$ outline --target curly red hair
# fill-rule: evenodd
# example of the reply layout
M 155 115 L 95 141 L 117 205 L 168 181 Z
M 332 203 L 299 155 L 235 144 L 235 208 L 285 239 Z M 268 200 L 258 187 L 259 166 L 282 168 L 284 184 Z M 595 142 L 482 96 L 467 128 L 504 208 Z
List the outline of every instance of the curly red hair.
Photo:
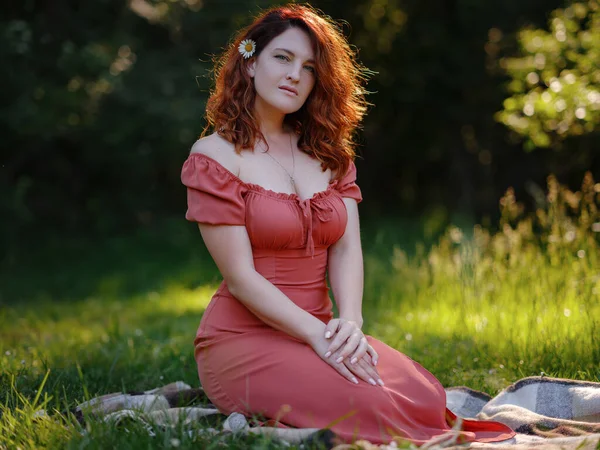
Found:
M 285 123 L 299 134 L 298 149 L 318 158 L 324 171 L 329 168 L 336 173 L 336 179 L 342 178 L 355 156 L 354 132 L 360 124 L 369 104 L 365 100 L 366 91 L 364 87 L 369 71 L 356 61 L 356 56 L 341 31 L 341 27 L 329 17 L 322 14 L 309 5 L 290 4 L 285 6 L 271 8 L 262 13 L 248 26 L 240 31 L 223 54 L 217 60 L 215 66 L 215 86 L 207 102 L 206 109 L 207 124 L 202 133 L 202 137 L 211 129 L 233 144 L 238 155 L 244 149 L 253 149 L 257 138 L 265 140 L 257 124 L 251 115 L 255 97 L 252 81 L 246 70 L 247 62 L 237 50 L 242 40 L 251 39 L 256 42 L 256 57 L 271 40 L 291 27 L 297 27 L 308 33 L 315 53 L 316 82 L 304 105 L 297 112 L 285 116 Z

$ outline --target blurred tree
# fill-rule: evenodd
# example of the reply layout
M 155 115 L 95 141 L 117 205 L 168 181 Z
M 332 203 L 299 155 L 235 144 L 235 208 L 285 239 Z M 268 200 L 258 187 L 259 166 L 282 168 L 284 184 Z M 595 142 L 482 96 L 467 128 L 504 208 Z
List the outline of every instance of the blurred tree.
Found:
M 0 206 L 11 220 L 3 223 L 2 238 L 9 241 L 26 236 L 40 225 L 65 232 L 112 232 L 124 226 L 148 223 L 158 213 L 168 210 L 172 198 L 180 199 L 177 210 L 183 209 L 182 189 L 177 177 L 181 162 L 202 126 L 203 104 L 211 83 L 206 75 L 210 66 L 210 55 L 226 44 L 235 16 L 231 8 L 217 2 L 184 1 L 104 0 L 83 3 L 63 0 L 54 2 L 28 0 L 2 4 L 6 13 L 0 21 L 0 34 L 5 38 L 0 50 L 6 69 L 1 72 L 3 109 L 0 113 L 4 152 Z M 238 5 L 237 17 L 247 17 L 249 10 Z
M 536 147 L 559 147 L 567 136 L 577 136 L 597 131 L 600 120 L 600 3 L 596 0 L 590 0 L 586 2 L 578 2 L 552 12 L 549 24 L 550 31 L 532 28 L 525 29 L 519 32 L 518 39 L 521 53 L 520 57 L 504 59 L 502 63 L 511 78 L 509 89 L 513 94 L 504 101 L 504 109 L 497 114 L 497 119 L 526 139 L 526 148 L 530 150 Z
M 366 197 L 381 199 L 379 203 L 368 202 L 377 214 L 388 212 L 390 202 L 400 206 L 394 210 L 417 214 L 429 205 L 442 205 L 449 210 L 467 213 L 495 213 L 497 200 L 509 185 L 521 185 L 528 179 L 544 182 L 551 154 L 545 158 L 524 154 L 517 142 L 507 140 L 506 129 L 495 122 L 493 115 L 501 106 L 504 97 L 503 86 L 507 75 L 497 67 L 500 56 L 516 51 L 515 33 L 524 25 L 540 26 L 546 21 L 546 12 L 562 4 L 562 0 L 507 0 L 500 3 L 469 0 L 365 0 L 346 5 L 338 16 L 346 18 L 352 25 L 351 39 L 360 50 L 360 57 L 367 66 L 379 73 L 368 86 L 376 93 L 370 99 L 375 104 L 365 125 L 365 162 L 359 169 L 367 168 L 364 180 L 368 182 L 370 174 L 374 174 L 373 184 L 366 183 Z

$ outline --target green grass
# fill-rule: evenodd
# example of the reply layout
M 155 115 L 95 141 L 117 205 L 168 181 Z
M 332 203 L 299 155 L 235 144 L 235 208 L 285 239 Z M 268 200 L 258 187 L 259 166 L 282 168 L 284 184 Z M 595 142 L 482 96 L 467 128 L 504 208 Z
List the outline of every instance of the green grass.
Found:
M 277 444 L 260 437 L 209 439 L 189 436 L 181 429 L 166 430 L 150 438 L 141 427 L 132 426 L 128 433 L 98 422 L 89 423 L 86 434 L 66 412 L 85 399 L 110 392 L 145 390 L 177 380 L 198 386 L 192 343 L 200 318 L 221 278 L 204 247 L 196 228 L 177 219 L 126 237 L 94 241 L 64 239 L 12 257 L 3 268 L 0 279 L 0 448 L 80 447 L 93 448 L 144 448 L 148 447 L 215 448 L 229 444 L 233 448 L 279 448 Z M 550 236 L 563 236 L 569 220 L 556 216 L 546 228 L 522 218 L 508 217 L 504 210 L 504 224 L 514 223 L 495 235 L 480 228 L 449 229 L 439 238 L 445 218 L 433 215 L 422 221 L 393 219 L 363 223 L 363 242 L 365 262 L 364 331 L 405 353 L 425 366 L 446 386 L 464 385 L 493 394 L 519 378 L 545 373 L 550 376 L 600 381 L 600 263 L 597 233 L 587 233 L 586 223 L 579 223 L 575 239 L 554 241 Z M 44 408 L 53 419 L 34 419 L 35 411 Z

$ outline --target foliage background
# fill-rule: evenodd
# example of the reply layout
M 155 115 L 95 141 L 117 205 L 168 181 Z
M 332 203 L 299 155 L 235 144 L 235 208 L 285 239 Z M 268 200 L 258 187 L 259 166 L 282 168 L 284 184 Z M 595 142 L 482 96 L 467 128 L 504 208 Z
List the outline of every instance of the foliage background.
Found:
M 488 224 L 496 222 L 499 198 L 512 185 L 518 197 L 544 184 L 549 173 L 570 187 L 579 187 L 585 170 L 600 173 L 597 132 L 600 101 L 598 61 L 600 53 L 597 0 L 570 5 L 557 0 L 507 0 L 499 3 L 468 0 L 350 0 L 343 2 L 314 0 L 311 4 L 341 22 L 364 65 L 377 72 L 368 85 L 372 108 L 360 136 L 359 182 L 367 200 L 361 206 L 364 216 L 436 214 L 443 219 L 459 213 Z M 178 177 L 181 165 L 203 125 L 203 109 L 211 84 L 211 58 L 227 45 L 233 31 L 248 23 L 254 13 L 278 2 L 231 0 L 98 0 L 93 2 L 13 0 L 3 2 L 0 26 L 2 61 L 0 127 L 3 139 L 0 173 L 0 206 L 3 218 L 0 231 L 4 263 L 17 264 L 20 249 L 36 240 L 65 235 L 105 236 L 147 226 L 166 216 L 182 216 L 186 198 Z M 582 119 L 580 96 L 587 98 Z M 566 87 L 556 92 L 557 81 Z

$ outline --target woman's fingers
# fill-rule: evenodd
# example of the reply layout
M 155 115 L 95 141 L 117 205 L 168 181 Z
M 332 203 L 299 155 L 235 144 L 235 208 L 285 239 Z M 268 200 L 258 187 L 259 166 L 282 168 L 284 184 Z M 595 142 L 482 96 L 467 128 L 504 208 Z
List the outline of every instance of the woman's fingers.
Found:
M 325 330 L 325 338 L 328 339 L 333 336 L 341 325 L 341 323 L 340 319 L 331 319 L 327 324 Z
M 346 367 L 344 363 L 337 363 L 333 362 L 329 365 L 332 365 L 339 373 L 350 381 L 356 384 L 358 384 L 358 380 L 357 379 L 351 371 Z
M 376 369 L 372 365 L 366 356 L 362 358 L 355 364 L 351 364 L 348 358 L 339 363 L 332 360 L 338 358 L 339 352 L 330 359 L 325 359 L 328 363 L 337 370 L 340 374 L 353 383 L 358 384 L 357 377 L 369 384 L 376 386 L 378 385 L 383 386 L 384 384 Z
M 362 332 L 358 331 L 349 336 L 341 350 L 335 362 L 340 362 L 348 357 L 354 353 L 359 348 L 361 341 L 362 336 L 363 338 Z
M 367 353 L 371 356 L 371 361 L 374 367 L 375 366 L 377 365 L 379 359 L 379 355 L 378 354 L 371 345 L 368 345 L 367 349 Z
M 383 385 L 381 378 L 378 373 L 364 357 L 357 363 L 350 366 L 353 367 L 349 370 L 353 371 L 352 368 L 356 368 L 359 373 L 361 378 L 368 383 L 375 386 L 378 385 Z
M 369 361 L 367 357 L 364 357 L 358 362 L 368 375 L 369 374 L 372 379 L 378 384 L 382 386 L 384 385 L 384 383 L 379 374 L 377 370 Z
M 349 357 L 351 364 L 354 364 L 364 357 L 367 352 L 369 345 L 367 340 L 366 337 L 362 336 L 359 342 L 358 346 L 352 355 Z
M 353 331 L 353 327 L 344 323 L 341 327 L 333 340 L 330 344 L 327 351 L 324 356 L 327 358 L 332 354 L 340 349 L 340 348 L 346 341 L 352 332 Z
M 354 375 L 362 380 L 367 383 L 369 383 L 369 379 L 373 377 L 365 370 L 365 368 L 360 364 L 356 364 L 352 365 L 345 359 L 341 364 Z
M 363 359 L 355 364 L 350 364 L 347 360 L 343 362 L 349 370 L 354 374 L 364 381 L 374 386 L 378 386 L 379 375 L 371 368 L 369 368 L 369 363 Z

